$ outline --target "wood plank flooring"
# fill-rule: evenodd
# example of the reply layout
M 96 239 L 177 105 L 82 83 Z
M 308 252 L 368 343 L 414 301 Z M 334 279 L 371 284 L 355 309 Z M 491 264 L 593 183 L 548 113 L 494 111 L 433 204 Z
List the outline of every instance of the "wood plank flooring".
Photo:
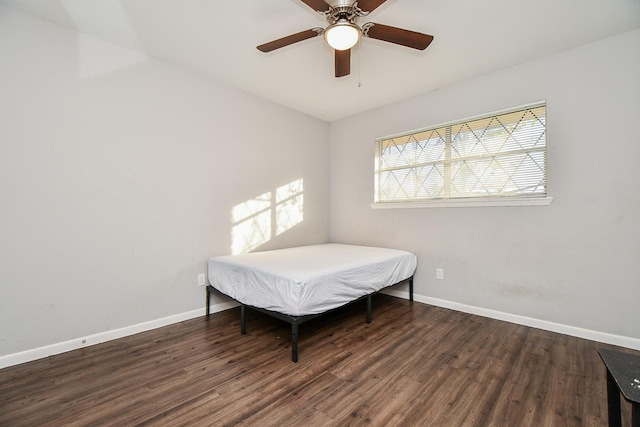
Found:
M 596 350 L 612 346 L 377 294 L 373 299 L 373 322 L 366 325 L 364 301 L 301 325 L 299 338 L 300 362 L 291 363 L 289 325 L 251 311 L 245 337 L 239 333 L 239 309 L 235 309 L 67 353 L 0 370 L 0 426 L 94 426 L 98 425 L 227 426 L 576 426 L 607 426 L 605 370 Z M 630 423 L 630 407 L 623 403 L 623 419 Z

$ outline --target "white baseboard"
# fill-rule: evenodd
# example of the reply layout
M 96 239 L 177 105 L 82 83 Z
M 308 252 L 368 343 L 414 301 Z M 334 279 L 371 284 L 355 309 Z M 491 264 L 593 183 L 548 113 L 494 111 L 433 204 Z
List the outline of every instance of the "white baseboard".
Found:
M 459 303 L 421 295 L 414 294 L 414 300 L 418 302 L 499 320 L 595 341 L 633 349 L 640 350 L 640 339 L 622 336 L 570 326 L 542 320 Z M 32 361 L 54 355 L 147 331 L 205 315 L 205 309 L 203 308 L 118 329 L 95 334 L 88 336 L 4 356 L 0 356 L 0 369 Z M 213 305 L 209 308 L 211 313 L 223 311 L 239 305 L 235 302 L 231 301 Z M 402 291 L 388 289 L 381 292 L 383 293 L 401 298 L 408 299 L 409 295 L 408 291 Z
M 464 304 L 421 295 L 414 294 L 414 301 L 476 315 L 540 329 L 586 339 L 598 342 L 610 344 L 637 350 L 640 350 L 640 339 L 595 331 L 528 317 Z M 408 299 L 409 295 L 408 291 L 401 291 L 389 289 L 382 292 L 383 293 L 401 298 Z
M 0 356 L 0 369 L 39 359 L 77 349 L 124 337 L 147 331 L 194 318 L 204 316 L 206 312 L 204 308 L 195 310 L 122 328 L 103 332 L 46 346 L 28 350 L 8 355 Z M 231 301 L 210 305 L 210 313 L 223 311 L 238 305 L 236 302 Z

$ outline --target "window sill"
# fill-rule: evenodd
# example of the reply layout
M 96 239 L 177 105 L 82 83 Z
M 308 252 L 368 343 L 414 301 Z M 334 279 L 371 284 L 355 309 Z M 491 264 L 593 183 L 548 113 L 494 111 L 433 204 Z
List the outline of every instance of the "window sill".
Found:
M 469 199 L 459 199 L 439 200 L 415 202 L 394 202 L 374 203 L 370 204 L 373 209 L 396 209 L 419 208 L 434 208 L 457 207 L 508 207 L 531 206 L 547 206 L 551 204 L 553 197 L 520 197 L 506 198 Z

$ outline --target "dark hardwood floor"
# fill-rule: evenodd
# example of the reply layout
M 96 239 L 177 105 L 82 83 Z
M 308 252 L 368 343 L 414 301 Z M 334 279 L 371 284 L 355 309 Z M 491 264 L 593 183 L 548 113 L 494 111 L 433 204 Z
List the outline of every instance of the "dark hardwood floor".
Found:
M 612 346 L 377 294 L 373 299 L 373 322 L 366 325 L 363 301 L 300 326 L 300 362 L 291 363 L 289 325 L 252 311 L 245 337 L 239 333 L 239 308 L 67 353 L 0 370 L 0 426 L 114 425 L 211 426 L 217 425 L 274 426 L 606 426 L 607 419 L 605 370 L 596 350 Z M 630 422 L 630 407 L 624 402 L 623 415 Z

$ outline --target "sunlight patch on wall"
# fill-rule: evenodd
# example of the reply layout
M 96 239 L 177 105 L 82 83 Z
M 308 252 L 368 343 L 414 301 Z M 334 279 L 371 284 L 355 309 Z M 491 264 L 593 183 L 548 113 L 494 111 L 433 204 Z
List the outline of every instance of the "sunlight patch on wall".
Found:
M 303 180 L 299 179 L 277 189 L 276 192 L 276 235 L 279 235 L 303 221 Z
M 232 224 L 232 245 L 231 250 L 232 254 L 246 253 L 251 251 L 302 222 L 304 218 L 303 211 L 303 179 L 299 179 L 274 190 L 267 192 L 233 207 L 231 212 Z
M 267 242 L 271 237 L 271 193 L 268 192 L 233 207 L 232 212 L 232 220 L 233 224 L 232 231 L 232 254 L 246 253 Z

